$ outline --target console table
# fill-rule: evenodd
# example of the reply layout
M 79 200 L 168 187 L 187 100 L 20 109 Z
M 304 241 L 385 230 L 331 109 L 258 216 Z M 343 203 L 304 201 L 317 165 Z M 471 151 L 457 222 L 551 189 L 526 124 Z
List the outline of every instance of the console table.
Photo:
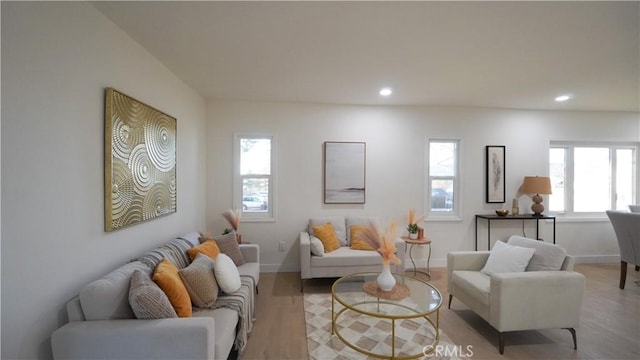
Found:
M 487 215 L 475 214 L 475 250 L 478 251 L 478 219 L 485 219 L 487 222 L 487 235 L 488 233 L 487 242 L 488 244 L 487 249 L 490 249 L 490 233 L 491 229 L 490 225 L 492 220 L 516 220 L 529 221 L 536 220 L 536 239 L 539 239 L 539 220 L 553 220 L 553 244 L 557 243 L 556 242 L 556 216 L 551 216 L 543 215 L 537 216 L 530 214 L 501 216 L 497 215 Z

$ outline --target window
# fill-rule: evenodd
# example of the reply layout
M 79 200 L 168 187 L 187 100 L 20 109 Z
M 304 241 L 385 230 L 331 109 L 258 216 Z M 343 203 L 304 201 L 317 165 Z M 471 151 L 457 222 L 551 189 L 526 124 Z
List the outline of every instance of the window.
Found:
M 427 173 L 426 200 L 427 218 L 434 219 L 459 219 L 459 178 L 458 163 L 459 141 L 455 140 L 428 140 L 428 160 Z
M 234 208 L 242 210 L 242 221 L 275 221 L 275 178 L 274 174 L 275 166 L 274 135 L 256 134 L 236 134 L 234 140 L 234 160 L 235 167 L 234 176 Z
M 549 211 L 570 215 L 586 215 L 602 213 L 608 209 L 621 210 L 627 210 L 629 204 L 634 204 L 636 197 L 637 181 L 636 176 L 637 152 L 638 148 L 637 144 L 586 144 L 551 142 L 549 157 L 550 174 L 553 193 L 550 197 Z

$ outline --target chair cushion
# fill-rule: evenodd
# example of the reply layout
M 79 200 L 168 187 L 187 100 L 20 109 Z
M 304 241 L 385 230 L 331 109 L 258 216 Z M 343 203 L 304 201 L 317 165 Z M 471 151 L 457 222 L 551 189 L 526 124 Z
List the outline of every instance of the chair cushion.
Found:
M 323 225 L 313 226 L 313 229 L 316 237 L 322 242 L 324 248 L 325 254 L 333 251 L 340 247 L 340 243 L 339 243 L 334 230 L 331 222 L 328 222 Z
M 310 218 L 309 222 L 308 231 L 309 234 L 317 237 L 313 229 L 314 225 L 315 226 L 323 225 L 329 222 L 331 223 L 337 238 L 341 246 L 347 246 L 347 239 L 345 222 L 345 218 L 342 216 L 330 216 L 324 217 Z
M 351 244 L 353 237 L 352 235 L 354 234 L 350 229 L 354 226 L 367 226 L 371 222 L 378 227 L 380 220 L 376 217 L 346 217 L 346 235 L 347 245 Z
M 451 281 L 474 298 L 478 300 L 485 305 L 489 306 L 490 292 L 490 277 L 482 272 L 476 271 L 471 271 L 453 270 Z
M 344 267 L 345 265 L 354 266 L 374 266 L 378 265 L 382 270 L 382 259 L 378 252 L 372 251 L 366 251 L 354 250 L 346 246 L 343 246 L 330 253 L 325 253 L 325 256 L 321 257 L 311 257 L 311 267 Z
M 358 233 L 362 231 L 366 228 L 364 225 L 353 225 L 349 227 L 350 231 L 350 244 L 351 244 L 350 248 L 356 250 L 376 250 L 370 244 L 363 240 L 359 237 Z
M 508 243 L 511 245 L 536 249 L 525 271 L 555 271 L 560 270 L 567 254 L 565 250 L 557 245 L 523 237 L 514 235 L 509 238 Z
M 310 250 L 312 255 L 319 256 L 324 256 L 324 252 L 325 252 L 323 243 L 318 238 L 314 236 L 310 236 Z
M 497 241 L 491 251 L 486 263 L 481 272 L 488 275 L 495 273 L 520 272 L 524 272 L 535 251 L 533 248 L 526 248 L 507 244 L 501 241 Z

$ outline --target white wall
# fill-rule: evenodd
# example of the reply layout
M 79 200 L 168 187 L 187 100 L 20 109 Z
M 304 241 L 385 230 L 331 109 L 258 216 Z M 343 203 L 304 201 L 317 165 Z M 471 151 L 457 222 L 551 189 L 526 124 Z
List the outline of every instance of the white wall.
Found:
M 396 220 L 404 226 L 408 209 L 414 207 L 418 213 L 424 213 L 424 157 L 425 143 L 428 138 L 461 139 L 461 195 L 463 199 L 463 220 L 458 222 L 426 222 L 426 233 L 433 241 L 431 265 L 444 266 L 447 252 L 453 250 L 472 250 L 474 246 L 475 214 L 490 213 L 504 205 L 484 203 L 484 146 L 489 145 L 506 145 L 506 177 L 507 209 L 525 175 L 548 175 L 548 149 L 550 140 L 576 140 L 637 141 L 640 124 L 637 113 L 522 111 L 472 108 L 382 107 L 211 101 L 207 107 L 208 129 L 207 186 L 212 189 L 207 196 L 207 228 L 217 233 L 227 226 L 219 214 L 232 206 L 232 133 L 239 131 L 273 132 L 277 137 L 277 221 L 273 223 L 240 223 L 244 240 L 260 244 L 263 271 L 299 271 L 297 236 L 304 229 L 309 217 L 332 214 L 374 215 Z M 323 205 L 322 150 L 324 141 L 366 141 L 366 205 Z M 606 220 L 591 222 L 557 222 L 557 243 L 584 261 L 615 261 L 618 249 L 610 224 Z M 521 222 L 492 222 L 492 242 L 521 232 Z M 551 242 L 552 225 L 541 221 L 541 237 Z M 486 249 L 486 224 L 479 223 L 479 241 Z M 534 221 L 525 224 L 526 235 L 535 237 Z M 524 195 L 520 200 L 522 210 L 528 210 L 532 202 Z M 286 252 L 278 252 L 278 241 L 286 241 Z
M 143 252 L 186 232 L 204 227 L 205 155 L 205 101 L 178 79 L 136 43 L 88 3 L 34 3 L 2 2 L 2 245 L 2 359 L 51 358 L 50 336 L 54 329 L 66 322 L 65 302 L 78 293 L 81 287 Z M 177 118 L 178 209 L 177 213 L 111 233 L 104 233 L 103 207 L 104 87 L 114 87 Z

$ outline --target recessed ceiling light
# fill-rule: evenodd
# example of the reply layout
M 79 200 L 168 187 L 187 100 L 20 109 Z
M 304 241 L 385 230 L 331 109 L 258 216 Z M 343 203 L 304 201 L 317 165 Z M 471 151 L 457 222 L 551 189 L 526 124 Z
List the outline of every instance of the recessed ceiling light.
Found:
M 571 95 L 565 94 L 566 95 L 561 95 L 556 97 L 555 100 L 557 102 L 563 102 L 568 100 L 571 99 Z
M 392 93 L 392 89 L 388 87 L 384 87 L 386 88 L 382 88 L 379 92 L 380 95 L 386 97 L 391 95 Z

